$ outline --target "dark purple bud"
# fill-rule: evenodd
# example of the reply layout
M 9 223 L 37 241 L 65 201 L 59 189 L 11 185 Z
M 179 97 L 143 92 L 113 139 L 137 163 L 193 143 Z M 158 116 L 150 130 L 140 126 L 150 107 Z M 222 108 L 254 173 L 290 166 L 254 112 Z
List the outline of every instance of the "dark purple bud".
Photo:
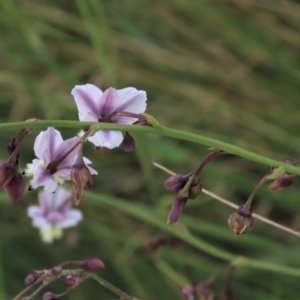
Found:
M 195 178 L 193 182 L 190 187 L 189 192 L 189 197 L 187 198 L 191 199 L 194 199 L 198 197 L 202 190 L 202 184 L 199 178 Z
M 178 194 L 175 200 L 172 205 L 168 218 L 167 223 L 170 224 L 175 223 L 179 218 L 183 210 L 188 199 L 189 198 L 183 197 Z
M 76 206 L 80 203 L 82 196 L 83 189 L 87 189 L 86 190 L 90 189 L 93 183 L 92 176 L 89 170 L 81 157 L 81 159 L 73 165 L 70 176 L 73 186 L 75 193 L 74 199 Z
M 184 177 L 180 174 L 176 174 L 168 178 L 164 183 L 165 189 L 171 192 L 175 192 L 180 190 L 185 184 L 187 180 L 183 178 Z
M 54 267 L 48 272 L 49 276 L 55 276 L 59 275 L 62 271 L 62 266 L 58 265 Z
M 84 271 L 92 273 L 98 273 L 104 270 L 105 266 L 103 262 L 100 259 L 96 258 L 89 258 L 84 260 L 82 266 L 81 266 Z
M 185 285 L 182 289 L 182 294 L 189 300 L 194 300 L 195 292 L 194 286 L 190 284 Z
M 36 281 L 40 276 L 40 275 L 33 273 L 35 274 L 30 274 L 26 277 L 24 281 L 27 286 L 32 285 L 35 281 L 36 283 Z
M 226 289 L 222 295 L 220 296 L 220 300 L 232 300 L 234 295 L 233 296 L 233 292 L 232 289 L 228 288 L 226 288 Z
M 252 216 L 252 212 L 248 210 L 243 209 L 242 205 L 238 210 L 231 215 L 228 220 L 229 227 L 232 231 L 234 234 L 235 238 L 241 234 L 244 234 L 252 230 L 254 222 Z
M 201 281 L 196 287 L 196 294 L 199 300 L 213 300 L 214 298 L 214 292 L 213 287 L 211 283 L 207 281 Z
M 134 151 L 135 147 L 135 142 L 132 136 L 127 132 L 126 132 L 124 136 L 123 142 L 121 144 L 121 148 L 124 150 L 122 151 L 129 152 Z
M 17 166 L 15 163 L 9 162 L 6 161 L 0 165 L 0 191 L 6 188 L 7 186 L 11 181 L 15 175 L 17 171 Z
M 83 275 L 79 275 L 75 274 L 77 275 L 71 275 L 62 280 L 61 283 L 62 285 L 68 287 L 72 286 L 76 286 L 77 285 L 83 281 L 84 277 Z
M 25 189 L 25 185 L 23 177 L 20 172 L 14 176 L 10 182 L 6 187 L 6 192 L 12 202 L 14 202 L 20 198 L 21 198 L 23 194 Z
M 292 174 L 285 173 L 274 180 L 268 187 L 270 190 L 274 191 L 278 191 L 283 189 L 291 185 L 295 176 L 296 175 Z
M 43 300 L 53 300 L 57 299 L 56 295 L 54 293 L 50 292 L 46 292 L 43 296 Z

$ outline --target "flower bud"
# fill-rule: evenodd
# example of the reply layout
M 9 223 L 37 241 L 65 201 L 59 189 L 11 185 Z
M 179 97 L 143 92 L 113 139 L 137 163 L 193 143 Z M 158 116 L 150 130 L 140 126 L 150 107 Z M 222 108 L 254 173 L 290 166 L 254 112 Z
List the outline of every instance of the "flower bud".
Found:
M 253 220 L 251 211 L 243 209 L 242 205 L 238 210 L 231 215 L 228 220 L 229 227 L 232 231 L 234 233 L 234 237 L 236 237 L 240 235 L 240 234 L 244 234 L 252 230 L 254 221 Z
M 62 266 L 58 265 L 54 267 L 49 271 L 48 275 L 49 274 L 51 276 L 55 276 L 59 275 L 62 271 Z
M 35 274 L 30 274 L 27 276 L 26 277 L 24 281 L 27 286 L 31 285 L 36 282 L 36 281 L 40 276 L 40 275 L 33 273 Z
M 97 273 L 103 271 L 105 267 L 104 263 L 99 259 L 97 258 L 89 258 L 84 260 L 82 266 L 81 266 L 84 271 L 92 273 Z
M 84 278 L 84 276 L 83 275 L 75 274 L 76 275 L 72 275 L 68 276 L 60 282 L 63 286 L 69 287 L 71 286 L 75 286 L 82 282 L 82 281 Z
M 164 185 L 167 191 L 174 192 L 178 191 L 183 187 L 186 182 L 186 180 L 184 180 L 182 175 L 181 174 L 177 174 L 168 178 L 164 183 Z
M 81 158 L 81 162 L 76 162 L 73 166 L 70 176 L 73 186 L 75 192 L 74 201 L 77 206 L 80 202 L 82 195 L 83 188 L 84 189 L 90 189 L 93 183 L 92 176 L 89 170 L 82 159 Z
M 57 299 L 56 295 L 54 293 L 50 292 L 46 292 L 43 296 L 43 300 L 53 300 Z
M 195 178 L 193 182 L 190 187 L 189 192 L 189 199 L 194 199 L 198 197 L 202 190 L 202 184 L 199 178 Z
M 168 218 L 167 223 L 170 224 L 175 223 L 179 218 L 183 210 L 188 199 L 189 198 L 183 197 L 179 194 L 178 194 L 175 200 L 172 205 Z
M 214 294 L 213 287 L 211 283 L 207 281 L 201 281 L 196 287 L 196 294 L 199 300 L 213 300 L 214 298 Z
M 0 191 L 4 189 L 11 181 L 15 175 L 17 171 L 17 167 L 16 164 L 11 162 L 5 161 L 0 166 Z
M 185 285 L 182 289 L 182 294 L 189 300 L 194 300 L 194 296 L 195 292 L 194 286 L 190 284 Z
M 291 185 L 295 176 L 296 175 L 285 173 L 274 180 L 268 187 L 270 190 L 274 191 L 278 191 L 283 189 Z
M 127 132 L 126 132 L 124 136 L 124 138 L 121 144 L 121 148 L 126 152 L 130 152 L 134 150 L 135 148 L 135 142 L 132 136 Z
M 14 176 L 10 182 L 6 187 L 6 192 L 12 202 L 14 202 L 20 198 L 21 198 L 23 194 L 25 189 L 25 185 L 23 177 L 21 173 L 19 172 Z

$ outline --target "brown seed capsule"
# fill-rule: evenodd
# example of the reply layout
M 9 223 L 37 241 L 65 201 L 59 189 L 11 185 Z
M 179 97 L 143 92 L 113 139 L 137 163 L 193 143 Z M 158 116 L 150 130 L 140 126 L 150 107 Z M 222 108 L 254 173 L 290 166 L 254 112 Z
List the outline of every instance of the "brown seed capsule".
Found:
M 14 176 L 10 182 L 6 187 L 6 192 L 12 202 L 14 202 L 20 198 L 21 198 L 23 194 L 25 189 L 25 185 L 23 177 L 21 173 L 19 172 Z
M 84 271 L 92 273 L 98 273 L 104 270 L 105 266 L 103 262 L 100 259 L 96 258 L 88 258 L 83 261 L 82 266 L 81 266 Z
M 72 182 L 75 193 L 74 200 L 77 206 L 80 202 L 82 195 L 83 188 L 84 189 L 90 189 L 93 183 L 92 176 L 89 170 L 82 159 L 81 158 L 81 162 L 75 163 L 72 168 L 70 177 Z
M 196 294 L 199 300 L 213 300 L 214 298 L 214 292 L 213 287 L 211 283 L 207 281 L 201 281 L 196 287 Z
M 193 182 L 190 187 L 189 192 L 189 199 L 194 199 L 198 197 L 202 190 L 202 184 L 199 178 L 195 178 Z
M 17 171 L 17 166 L 16 164 L 11 162 L 5 161 L 0 166 L 0 191 L 6 188 L 7 186 L 11 181 L 15 175 Z
M 253 220 L 251 211 L 243 209 L 244 206 L 241 206 L 238 210 L 231 215 L 228 220 L 229 227 L 232 231 L 234 233 L 234 237 L 236 237 L 240 235 L 240 234 L 244 234 L 252 230 L 254 221 Z

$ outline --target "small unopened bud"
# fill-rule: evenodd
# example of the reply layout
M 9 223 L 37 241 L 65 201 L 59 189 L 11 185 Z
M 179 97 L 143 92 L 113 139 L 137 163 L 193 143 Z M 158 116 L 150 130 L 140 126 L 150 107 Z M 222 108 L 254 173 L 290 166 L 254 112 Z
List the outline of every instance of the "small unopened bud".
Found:
M 201 281 L 196 287 L 196 295 L 197 295 L 199 300 L 213 300 L 214 298 L 214 294 L 213 287 L 211 283 L 207 281 Z
M 0 191 L 6 188 L 7 186 L 11 181 L 15 175 L 17 171 L 17 165 L 14 163 L 6 161 L 0 165 Z
M 81 266 L 84 271 L 92 273 L 98 273 L 104 270 L 105 266 L 103 262 L 100 259 L 96 258 L 89 258 L 84 260 L 82 266 Z
M 233 292 L 231 288 L 226 288 L 226 289 L 220 297 L 220 300 L 232 300 L 234 295 L 233 296 Z
M 46 292 L 43 296 L 43 300 L 53 300 L 57 299 L 56 294 L 55 294 L 51 292 Z
M 172 205 L 168 218 L 167 223 L 170 224 L 175 223 L 179 218 L 183 210 L 188 199 L 189 198 L 183 197 L 178 194 L 175 200 Z
M 135 147 L 135 142 L 132 136 L 127 132 L 126 132 L 124 136 L 124 138 L 121 144 L 121 149 L 122 147 L 123 151 L 128 152 L 134 151 Z
M 36 282 L 36 281 L 40 276 L 40 275 L 33 273 L 35 274 L 30 274 L 27 276 L 26 277 L 24 281 L 27 286 L 31 285 Z
M 10 182 L 6 187 L 6 192 L 9 197 L 11 201 L 15 202 L 17 200 L 22 197 L 23 194 L 25 189 L 25 185 L 23 177 L 20 172 L 14 176 Z
M 83 281 L 84 277 L 83 275 L 79 275 L 75 274 L 77 275 L 71 275 L 62 280 L 61 283 L 62 285 L 68 287 L 72 286 L 76 286 L 77 285 Z
M 185 185 L 186 181 L 187 180 L 184 180 L 182 175 L 181 174 L 177 174 L 168 178 L 164 183 L 165 189 L 171 192 L 175 192 L 180 190 Z
M 58 265 L 54 267 L 49 271 L 48 275 L 49 274 L 51 276 L 55 276 L 59 275 L 62 271 L 62 266 Z
M 194 199 L 198 197 L 202 190 L 202 184 L 199 178 L 195 178 L 193 182 L 190 187 L 189 192 L 189 199 Z
M 252 230 L 254 221 L 253 220 L 251 211 L 243 209 L 242 205 L 238 210 L 231 215 L 228 220 L 229 227 L 232 231 L 234 233 L 234 237 L 236 237 L 240 235 L 240 234 L 244 234 Z
M 274 180 L 268 187 L 270 190 L 274 191 L 278 191 L 283 189 L 291 185 L 295 176 L 296 175 L 285 173 Z
M 194 286 L 190 284 L 186 285 L 182 288 L 182 294 L 189 300 L 194 300 L 195 292 Z
M 71 172 L 70 176 L 73 186 L 75 192 L 74 199 L 76 205 L 78 205 L 80 202 L 82 195 L 83 188 L 87 190 L 91 188 L 93 182 L 92 177 L 92 176 L 89 170 L 82 159 L 81 160 L 81 161 L 74 164 L 72 169 Z

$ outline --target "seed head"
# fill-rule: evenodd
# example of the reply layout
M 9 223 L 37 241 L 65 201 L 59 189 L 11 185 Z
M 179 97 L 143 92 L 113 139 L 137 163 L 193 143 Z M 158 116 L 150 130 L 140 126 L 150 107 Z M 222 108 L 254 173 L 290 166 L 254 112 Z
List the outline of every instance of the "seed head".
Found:
M 23 194 L 25 189 L 25 185 L 23 177 L 21 173 L 19 171 L 12 179 L 8 185 L 6 187 L 6 192 L 12 202 L 14 202 L 20 198 L 21 198 Z
M 253 220 L 251 211 L 243 209 L 242 205 L 238 210 L 231 215 L 228 220 L 229 227 L 232 231 L 234 233 L 234 237 L 236 237 L 240 235 L 240 234 L 244 234 L 252 230 L 254 221 Z
M 0 166 L 0 191 L 6 188 L 11 181 L 15 175 L 17 171 L 17 166 L 15 163 L 7 161 L 4 161 Z

